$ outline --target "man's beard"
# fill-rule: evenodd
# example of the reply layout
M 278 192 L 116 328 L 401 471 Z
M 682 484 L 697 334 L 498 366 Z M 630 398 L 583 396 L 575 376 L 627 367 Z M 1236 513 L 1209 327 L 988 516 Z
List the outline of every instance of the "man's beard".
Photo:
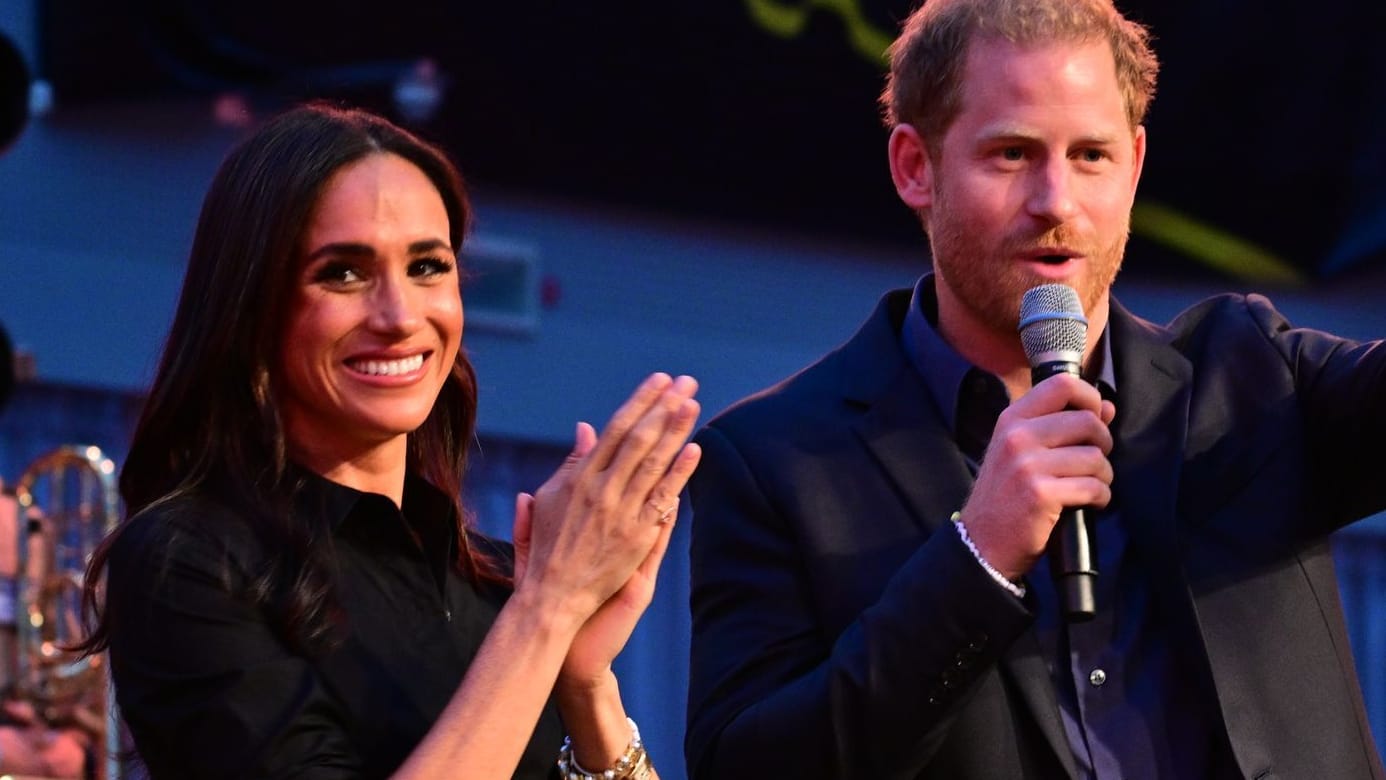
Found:
M 978 231 L 970 230 L 966 223 L 951 218 L 947 200 L 940 197 L 934 208 L 929 238 L 936 272 L 975 318 L 996 332 L 1016 333 L 1020 303 L 1025 292 L 1035 286 L 1053 281 L 1036 273 L 1016 258 L 1032 254 L 1038 249 L 1063 247 L 1081 254 L 1087 267 L 1084 273 L 1067 281 L 1075 288 L 1086 313 L 1091 313 L 1111 286 L 1121 266 L 1129 233 L 1129 219 L 1119 234 L 1105 246 L 1100 246 L 1093 237 L 1079 235 L 1063 224 L 1034 234 L 1008 236 L 995 246 L 988 246 L 977 240 Z

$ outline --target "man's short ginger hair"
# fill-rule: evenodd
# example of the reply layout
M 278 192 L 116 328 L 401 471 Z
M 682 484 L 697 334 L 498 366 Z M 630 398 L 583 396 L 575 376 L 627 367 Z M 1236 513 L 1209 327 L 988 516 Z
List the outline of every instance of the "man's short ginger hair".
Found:
M 1155 90 L 1158 61 L 1149 43 L 1150 35 L 1145 26 L 1122 17 L 1110 0 L 926 0 L 903 24 L 901 34 L 889 48 L 890 73 L 880 101 L 887 127 L 910 124 L 926 139 L 940 139 L 960 111 L 962 75 L 969 45 L 979 39 L 1003 39 L 1023 46 L 1059 42 L 1106 41 L 1111 48 L 1130 126 L 1134 128 L 1142 124 Z

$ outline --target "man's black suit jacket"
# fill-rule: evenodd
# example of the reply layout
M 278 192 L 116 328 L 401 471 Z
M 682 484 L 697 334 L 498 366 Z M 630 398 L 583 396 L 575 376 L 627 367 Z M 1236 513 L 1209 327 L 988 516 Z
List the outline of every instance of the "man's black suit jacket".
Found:
M 727 410 L 698 434 L 704 460 L 693 480 L 692 598 L 693 635 L 686 753 L 693 780 L 753 778 L 1054 778 L 1074 775 L 1056 699 L 1031 627 L 1031 605 L 998 588 L 963 546 L 947 519 L 967 498 L 973 477 L 897 339 L 910 291 L 891 292 L 851 341 L 794 377 Z M 1365 718 L 1326 537 L 1335 529 L 1386 507 L 1386 347 L 1292 327 L 1260 296 L 1207 299 L 1163 328 L 1138 319 L 1113 302 L 1110 324 L 1117 385 L 1113 496 L 1136 544 L 1162 563 L 1152 589 L 1178 635 L 1206 660 L 1206 674 L 1186 684 L 1211 686 L 1238 766 L 1246 778 L 1386 779 Z

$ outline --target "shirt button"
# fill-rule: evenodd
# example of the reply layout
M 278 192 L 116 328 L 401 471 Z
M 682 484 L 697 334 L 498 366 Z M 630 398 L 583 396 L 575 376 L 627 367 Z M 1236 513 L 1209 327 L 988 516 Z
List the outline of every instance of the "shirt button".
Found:
M 1105 671 L 1099 668 L 1092 671 L 1089 676 L 1090 683 L 1095 687 L 1101 687 L 1107 681 L 1107 675 Z
M 445 619 L 448 623 L 452 621 L 452 614 L 450 609 L 445 609 L 444 612 Z

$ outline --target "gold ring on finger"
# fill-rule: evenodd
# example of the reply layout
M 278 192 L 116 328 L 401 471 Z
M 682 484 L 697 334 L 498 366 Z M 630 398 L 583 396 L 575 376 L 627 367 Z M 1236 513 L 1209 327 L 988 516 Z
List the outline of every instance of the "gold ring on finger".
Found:
M 647 502 L 658 514 L 658 522 L 661 524 L 666 524 L 672 520 L 678 507 L 678 501 L 676 498 L 671 504 L 666 507 L 660 507 L 653 498 Z

